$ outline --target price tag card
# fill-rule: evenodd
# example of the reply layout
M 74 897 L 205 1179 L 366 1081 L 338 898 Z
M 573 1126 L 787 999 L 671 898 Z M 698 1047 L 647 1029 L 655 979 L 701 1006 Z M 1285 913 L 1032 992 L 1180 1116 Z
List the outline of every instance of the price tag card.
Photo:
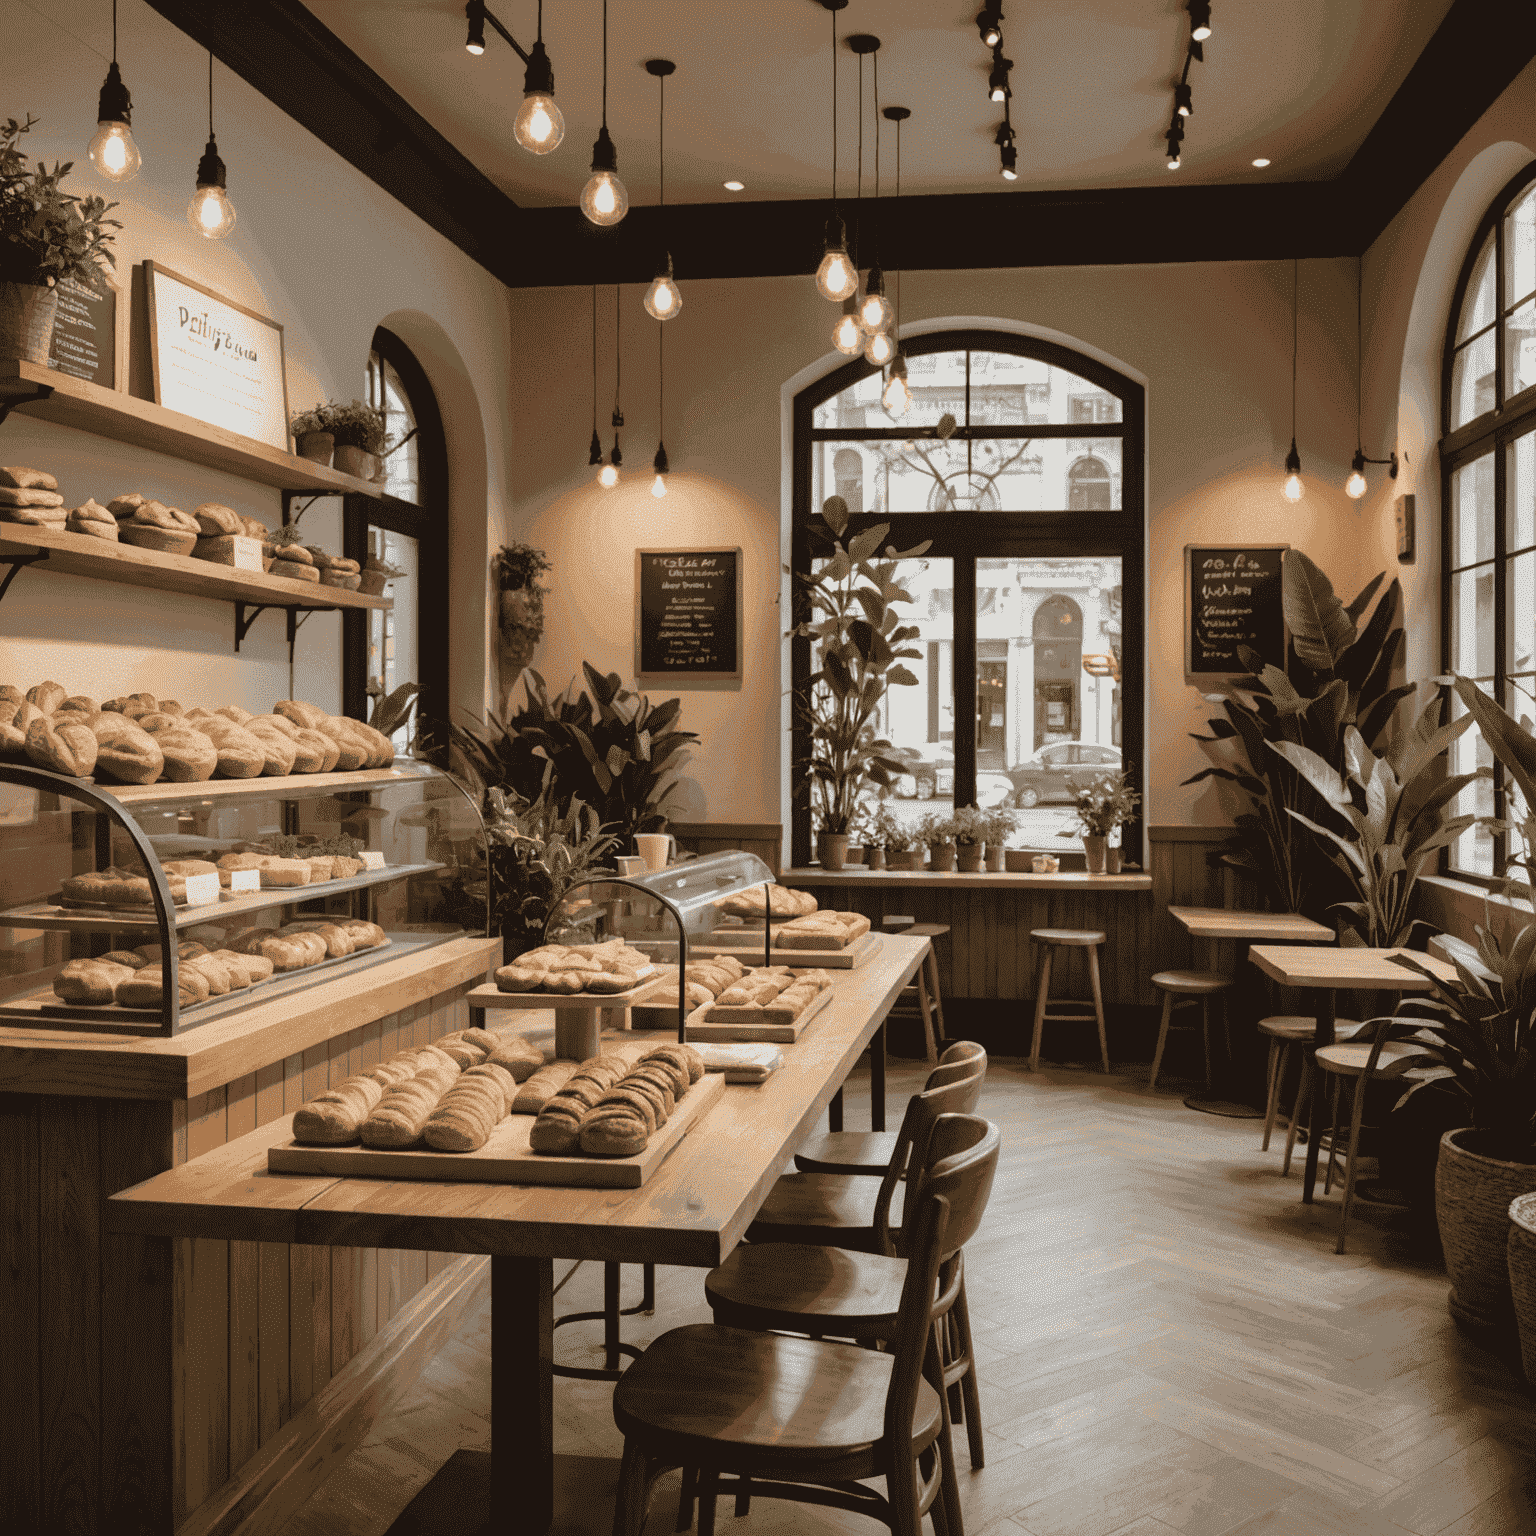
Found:
M 262 541 L 252 537 L 236 535 L 231 538 L 234 568 L 262 572 L 263 564 Z
M 220 889 L 219 876 L 215 873 L 186 876 L 187 905 L 194 907 L 218 902 Z
M 383 853 L 376 850 L 365 850 L 358 853 L 366 870 L 381 870 L 387 868 Z
M 255 869 L 239 870 L 231 872 L 229 889 L 231 895 L 257 892 L 261 889 L 260 880 L 260 871 Z

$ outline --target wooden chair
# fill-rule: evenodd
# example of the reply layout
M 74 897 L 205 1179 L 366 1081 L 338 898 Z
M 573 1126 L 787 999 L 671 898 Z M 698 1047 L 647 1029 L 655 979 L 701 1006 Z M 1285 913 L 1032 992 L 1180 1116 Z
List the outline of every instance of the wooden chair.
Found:
M 1267 1151 L 1278 1116 L 1279 1097 L 1293 1049 L 1298 1046 L 1304 1049 L 1313 1043 L 1316 1033 L 1316 1018 L 1305 1016 L 1270 1016 L 1259 1021 L 1257 1031 L 1270 1040 L 1267 1067 L 1267 1100 L 1261 1151 Z M 1352 1040 L 1363 1026 L 1352 1021 L 1336 1020 L 1334 1037 L 1341 1042 Z M 1288 1132 L 1300 1117 L 1303 1105 L 1302 1088 L 1298 1082 L 1298 1092 Z M 1284 1171 L 1288 1174 L 1289 1162 L 1288 1157 Z
M 706 1278 L 705 1291 L 716 1321 L 725 1325 L 766 1330 L 784 1330 L 865 1342 L 884 1342 L 894 1337 L 907 1259 L 818 1245 L 767 1243 L 742 1244 Z M 977 1376 L 970 1332 L 958 1233 L 951 1233 L 957 1246 L 946 1251 L 943 1262 L 956 1264 L 959 1288 L 942 1349 L 943 1374 L 953 1420 L 965 1423 L 972 1468 L 981 1469 L 985 1463 Z M 927 1165 L 916 1180 L 909 1172 L 909 1188 L 915 1182 L 919 1200 L 935 1165 L 959 1151 L 978 1122 L 971 1116 L 941 1115 L 929 1139 Z
M 1212 997 L 1222 994 L 1232 985 L 1233 977 L 1226 972 L 1179 969 L 1163 971 L 1153 975 L 1151 984 L 1164 992 L 1164 1003 L 1149 1085 L 1155 1088 L 1175 1007 L 1198 1002 L 1202 1010 L 1206 1090 L 1211 1092 L 1213 1076 L 1210 1029 L 1210 1002 Z M 1223 1003 L 1222 1021 L 1229 1060 L 1231 1053 L 1230 1026 Z
M 799 1171 L 838 1173 L 879 1177 L 883 1175 L 895 1151 L 898 1131 L 861 1132 L 837 1131 L 811 1137 L 793 1157 Z M 963 1041 L 948 1045 L 925 1083 L 925 1091 L 969 1075 L 977 1069 L 985 1074 L 987 1058 L 984 1048 L 973 1042 Z
M 981 1219 L 995 1174 L 1000 1138 L 996 1127 L 977 1121 L 945 1132 L 966 1147 L 934 1166 L 908 1212 L 909 1255 L 890 1352 L 710 1324 L 677 1328 L 659 1338 L 623 1377 L 613 1393 L 614 1420 L 626 1438 L 613 1526 L 615 1536 L 641 1536 L 656 1477 L 672 1465 L 696 1468 L 700 1536 L 714 1536 L 715 1503 L 721 1493 L 786 1499 L 848 1510 L 880 1520 L 899 1536 L 920 1536 L 925 1515 L 939 1536 L 962 1536 L 942 1370 L 936 1340 L 960 1292 L 958 1253 Z M 879 1478 L 885 1481 L 885 1495 L 860 1484 Z
M 1044 1023 L 1048 1021 L 1081 1023 L 1094 1019 L 1097 1024 L 1103 1070 L 1107 1074 L 1110 1068 L 1097 953 L 1098 947 L 1106 941 L 1105 932 L 1097 930 L 1042 929 L 1031 930 L 1030 939 L 1044 948 L 1036 998 L 1030 1059 L 1030 1070 L 1038 1071 Z M 1073 1008 L 1075 1012 L 1048 1012 L 1053 953 L 1058 948 L 1082 948 L 1087 949 L 1092 1002 L 1058 999 L 1058 1007 Z
M 746 1234 L 748 1242 L 785 1242 L 836 1246 L 871 1253 L 896 1254 L 891 1216 L 892 1202 L 910 1158 L 916 1167 L 924 1167 L 929 1136 L 939 1115 L 951 1113 L 971 1114 L 978 1100 L 985 1072 L 980 1071 L 912 1096 L 907 1105 L 892 1155 L 878 1181 L 865 1175 L 799 1171 L 779 1177 Z
M 881 919 L 882 930 L 893 935 L 927 937 L 930 941 L 929 947 L 911 983 L 903 989 L 892 1011 L 892 1017 L 916 1015 L 923 1029 L 928 1063 L 933 1064 L 939 1060 L 938 1051 L 946 1035 L 936 953 L 931 941 L 951 931 L 949 925 L 938 923 L 917 923 L 911 916 L 889 915 Z

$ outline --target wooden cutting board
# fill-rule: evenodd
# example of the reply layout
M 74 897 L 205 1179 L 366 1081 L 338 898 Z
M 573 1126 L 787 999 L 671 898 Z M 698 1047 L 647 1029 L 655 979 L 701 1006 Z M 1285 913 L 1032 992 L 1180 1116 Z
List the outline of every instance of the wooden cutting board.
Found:
M 771 952 L 771 963 L 789 966 L 796 969 L 854 969 L 864 964 L 880 951 L 881 935 L 871 931 L 845 948 L 836 950 L 782 949 L 775 946 Z M 709 938 L 689 942 L 690 956 L 705 957 L 710 955 L 729 954 L 746 963 L 750 956 L 753 964 L 761 964 L 763 946 L 761 929 L 752 934 L 744 930 L 740 936 L 722 937 L 730 931 L 716 929 Z
M 535 1116 L 511 1114 L 502 1121 L 483 1148 L 466 1154 L 430 1150 L 375 1150 L 356 1145 L 341 1147 L 306 1146 L 292 1141 L 268 1149 L 269 1171 L 398 1179 L 605 1188 L 639 1188 L 724 1092 L 725 1082 L 719 1074 L 706 1074 L 677 1104 L 667 1122 L 653 1134 L 643 1152 L 632 1157 L 612 1158 L 534 1153 L 528 1143 Z M 655 1046 L 653 1041 L 618 1044 L 605 1039 L 603 1049 L 637 1059 Z
M 791 1044 L 797 1041 L 807 1026 L 832 999 L 834 988 L 828 987 L 817 995 L 805 1009 L 790 1022 L 773 1022 L 773 1006 L 769 1005 L 764 1022 L 737 1021 L 711 1021 L 706 1016 L 716 1004 L 704 1004 L 689 1015 L 685 1034 L 689 1041 L 712 1042 L 755 1042 Z

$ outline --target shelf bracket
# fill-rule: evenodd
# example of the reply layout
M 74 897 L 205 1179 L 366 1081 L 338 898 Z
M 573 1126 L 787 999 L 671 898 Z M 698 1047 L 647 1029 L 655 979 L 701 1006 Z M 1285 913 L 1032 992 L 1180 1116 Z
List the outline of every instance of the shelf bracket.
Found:
M 238 654 L 242 642 L 247 636 L 256 618 L 266 611 L 268 605 L 261 605 L 248 608 L 244 601 L 237 600 L 235 604 L 235 617 L 234 650 Z
M 31 555 L 18 557 L 10 562 L 10 568 L 0 582 L 0 600 L 2 602 L 19 571 L 25 567 L 45 561 L 49 558 L 50 550 L 40 549 Z
M 48 399 L 55 392 L 52 385 L 38 385 L 32 394 L 22 396 L 10 397 L 0 401 L 0 426 L 4 423 L 12 411 L 19 406 L 34 402 Z
M 303 610 L 303 616 L 299 617 L 299 611 L 291 608 L 287 610 L 287 623 L 286 627 L 289 655 L 289 664 L 291 669 L 294 661 L 294 651 L 297 632 L 312 615 L 315 610 Z

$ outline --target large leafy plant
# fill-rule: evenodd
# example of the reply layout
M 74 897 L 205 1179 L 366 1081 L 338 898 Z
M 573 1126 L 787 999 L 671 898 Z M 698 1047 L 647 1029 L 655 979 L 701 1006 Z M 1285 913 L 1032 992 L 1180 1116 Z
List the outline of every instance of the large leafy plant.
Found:
M 1290 759 L 1270 746 L 1282 742 L 1301 746 L 1341 772 L 1345 766 L 1344 734 L 1353 728 L 1367 748 L 1374 748 L 1387 731 L 1399 703 L 1414 692 L 1413 685 L 1393 685 L 1392 678 L 1404 647 L 1403 629 L 1396 623 L 1401 589 L 1395 580 L 1365 616 L 1386 576 L 1379 574 L 1348 604 L 1341 602 L 1323 571 L 1300 550 L 1286 550 L 1282 565 L 1282 612 L 1291 637 L 1285 670 L 1268 663 L 1248 646 L 1238 650 L 1250 674 L 1233 680 L 1226 693 L 1206 696 L 1221 711 L 1208 721 L 1210 734 L 1193 737 L 1209 747 L 1215 763 L 1185 781 L 1192 784 L 1212 777 L 1235 785 L 1243 801 L 1226 855 L 1255 878 L 1274 910 L 1304 913 L 1322 922 L 1334 902 L 1348 898 L 1350 885 L 1306 821 L 1316 822 L 1326 802 Z
M 24 123 L 10 118 L 0 130 L 0 281 L 48 288 L 70 279 L 99 292 L 115 262 L 112 231 L 122 227 L 119 221 L 105 217 L 116 205 L 96 196 L 79 198 L 62 190 L 62 183 L 72 169 L 72 163 L 56 163 L 51 171 L 40 161 L 30 170 L 19 141 L 38 122 L 29 113 Z
M 1529 902 L 1536 887 L 1536 739 L 1528 727 L 1508 714 L 1494 699 L 1466 677 L 1454 677 L 1453 686 L 1488 747 L 1504 768 L 1506 796 L 1513 790 L 1519 797 L 1513 813 L 1501 820 L 1483 819 L 1491 830 L 1507 833 L 1520 851 L 1507 858 L 1501 872 L 1507 895 Z
M 1306 746 L 1286 740 L 1271 743 L 1271 750 L 1285 760 L 1313 790 L 1324 808 L 1316 820 L 1291 807 L 1287 813 L 1331 849 L 1331 861 L 1354 895 L 1334 904 L 1354 942 L 1371 947 L 1395 947 L 1410 940 L 1413 924 L 1411 909 L 1416 882 L 1438 853 L 1476 822 L 1475 815 L 1445 816 L 1450 803 L 1481 776 L 1480 772 L 1444 777 L 1439 762 L 1454 741 L 1473 723 L 1468 714 L 1441 726 L 1443 691 L 1432 699 L 1410 730 L 1400 733 L 1391 750 L 1381 757 L 1371 751 L 1354 725 L 1344 727 L 1342 767 L 1336 767 Z
M 523 672 L 526 706 L 509 717 L 490 712 L 483 727 L 455 724 L 451 733 L 459 764 L 486 788 L 499 787 L 530 804 L 544 794 L 557 814 L 565 815 L 577 800 L 594 812 L 604 830 L 626 842 L 636 833 L 656 830 L 666 826 L 665 804 L 678 783 L 677 772 L 688 759 L 687 746 L 699 736 L 674 728 L 682 710 L 680 698 L 653 705 L 646 695 L 626 690 L 618 674 L 603 675 L 585 661 L 582 669 L 591 694 L 579 690 L 574 679 L 561 694 L 551 696 L 542 677 L 531 668 Z
M 917 625 L 902 625 L 895 604 L 914 601 L 896 577 L 900 561 L 924 554 L 930 541 L 900 553 L 887 546 L 883 558 L 875 558 L 891 527 L 885 522 L 845 538 L 850 514 L 842 496 L 827 498 L 820 512 L 825 528 L 812 574 L 796 573 L 808 596 L 812 617 L 789 632 L 813 642 L 813 666 L 806 691 L 796 702 L 809 732 L 810 754 L 805 764 L 818 826 L 822 833 L 847 834 L 869 785 L 888 789 L 907 768 L 875 728 L 888 687 L 917 685 L 918 679 L 902 662 L 922 655 L 911 643 L 921 635 Z

